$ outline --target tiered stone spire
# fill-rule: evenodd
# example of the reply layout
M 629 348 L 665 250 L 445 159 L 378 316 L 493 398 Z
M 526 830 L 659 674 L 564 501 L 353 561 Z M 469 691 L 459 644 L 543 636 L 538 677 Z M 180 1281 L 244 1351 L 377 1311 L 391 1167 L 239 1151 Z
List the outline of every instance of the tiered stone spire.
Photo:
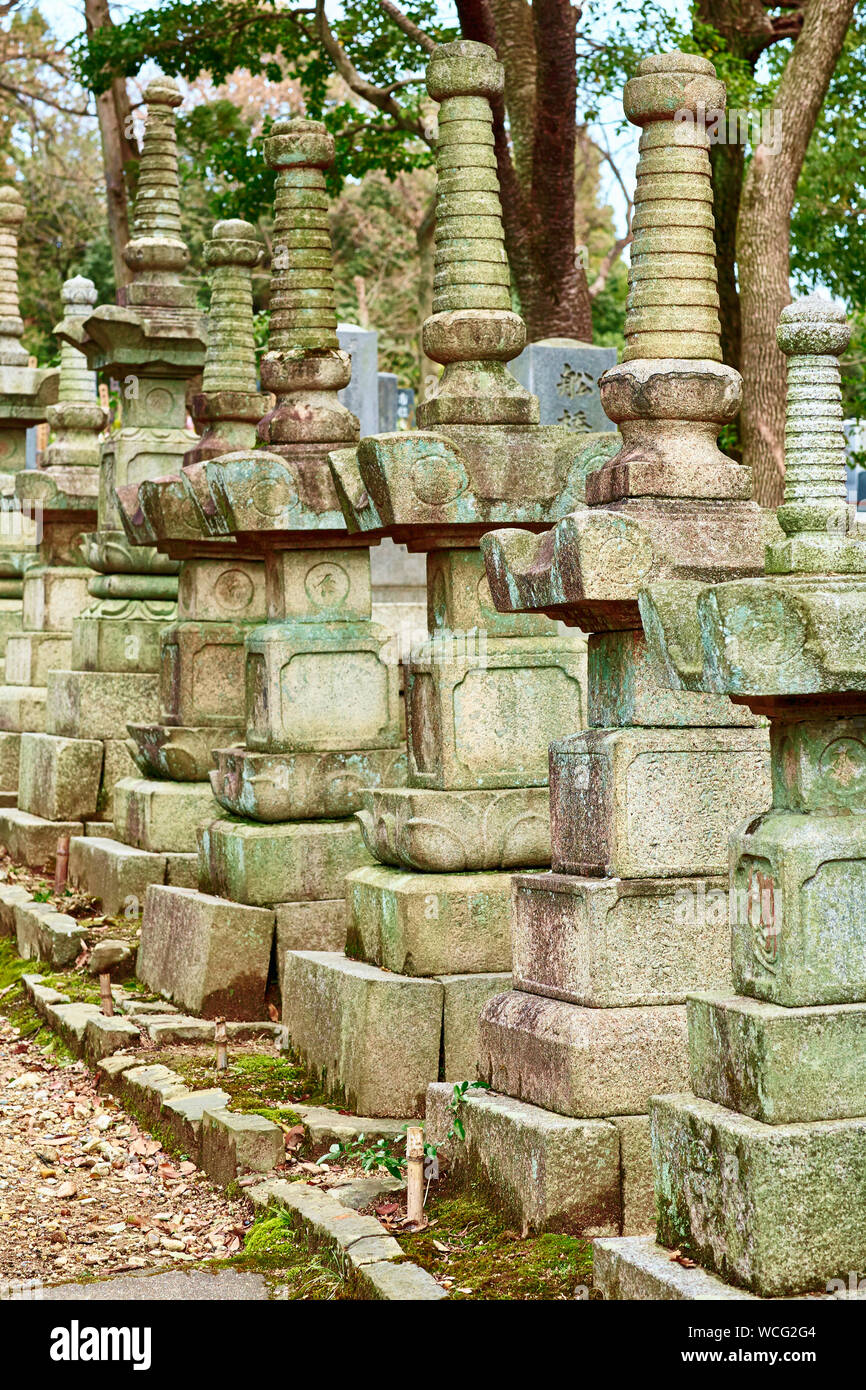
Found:
M 29 357 L 21 341 L 24 326 L 19 307 L 18 270 L 18 233 L 26 217 L 26 210 L 20 194 L 13 185 L 0 186 L 0 366 L 27 366 Z
M 57 404 L 47 408 L 46 417 L 54 436 L 44 453 L 44 467 L 97 467 L 100 459 L 99 435 L 108 423 L 108 412 L 97 399 L 95 374 L 89 367 L 85 356 L 68 338 L 61 341 L 60 379 Z M 84 320 L 90 315 L 96 302 L 98 292 L 92 282 L 84 277 L 76 276 L 65 282 L 61 291 L 65 321 Z
M 152 288 L 145 294 L 134 292 L 126 297 L 126 303 L 187 304 L 192 287 L 182 286 L 180 275 L 188 267 L 190 256 L 182 234 L 176 140 L 176 110 L 182 103 L 182 96 L 174 79 L 162 76 L 149 82 L 143 94 L 147 115 L 142 144 L 131 239 L 124 250 L 124 259 L 133 273 L 133 285 L 149 284 Z M 185 294 L 171 293 L 171 286 L 186 290 Z
M 664 1297 L 671 1283 L 670 1246 L 701 1266 L 678 1272 L 677 1298 L 731 1297 L 720 1279 L 764 1297 L 788 1297 L 848 1288 L 849 1274 L 866 1263 L 863 1175 L 866 1086 L 860 1061 L 866 1002 L 864 883 L 866 879 L 866 663 L 862 636 L 866 619 L 866 546 L 844 503 L 844 455 L 838 358 L 850 339 L 843 311 L 816 294 L 782 311 L 778 344 L 789 357 L 785 499 L 779 515 L 788 539 L 769 548 L 766 575 L 707 587 L 651 586 L 640 600 L 657 669 L 696 690 L 722 693 L 771 719 L 772 804 L 737 827 L 731 835 L 729 901 L 734 989 L 691 995 L 688 1010 L 691 1094 L 658 1096 L 651 1104 L 658 1247 L 648 1241 L 640 1252 L 613 1240 L 597 1255 L 596 1280 L 610 1297 Z M 673 587 L 693 613 L 691 650 L 682 647 L 683 624 L 670 622 Z

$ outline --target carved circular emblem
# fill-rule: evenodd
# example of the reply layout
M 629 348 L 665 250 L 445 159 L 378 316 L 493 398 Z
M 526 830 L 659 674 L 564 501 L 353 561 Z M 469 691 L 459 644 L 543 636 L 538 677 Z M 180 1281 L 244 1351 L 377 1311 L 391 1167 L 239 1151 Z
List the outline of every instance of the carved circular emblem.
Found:
M 831 740 L 826 746 L 820 756 L 819 767 L 822 779 L 831 786 L 836 794 L 843 799 L 855 797 L 859 800 L 866 784 L 866 746 L 860 741 L 851 737 L 842 737 Z
M 170 413 L 174 404 L 174 398 L 171 392 L 162 387 L 154 387 L 147 393 L 146 404 L 148 412 L 157 417 L 164 417 Z
M 230 569 L 221 574 L 214 587 L 214 598 L 222 610 L 232 614 L 237 614 L 248 608 L 254 598 L 255 586 L 249 575 L 241 569 Z
M 323 562 L 311 567 L 305 578 L 305 592 L 312 603 L 320 607 L 333 607 L 342 603 L 348 593 L 350 585 L 349 576 L 341 566 L 333 562 Z
M 417 459 L 412 466 L 409 479 L 411 488 L 418 500 L 430 506 L 441 507 L 452 501 L 468 488 L 468 477 L 462 464 L 456 459 L 433 453 L 424 455 Z
M 296 508 L 299 500 L 297 490 L 287 477 L 278 479 L 266 478 L 252 487 L 250 495 L 250 501 L 253 508 L 261 517 L 274 518 L 282 512 Z

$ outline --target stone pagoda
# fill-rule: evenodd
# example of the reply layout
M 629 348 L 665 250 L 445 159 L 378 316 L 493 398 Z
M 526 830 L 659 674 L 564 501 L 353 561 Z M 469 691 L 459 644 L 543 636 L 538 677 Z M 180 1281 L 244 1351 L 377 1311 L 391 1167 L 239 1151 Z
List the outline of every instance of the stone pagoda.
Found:
M 23 572 L 37 562 L 37 522 L 16 499 L 15 486 L 18 473 L 26 467 L 26 429 L 45 420 L 47 407 L 57 402 L 58 370 L 31 367 L 31 359 L 21 340 L 24 327 L 19 308 L 18 281 L 18 234 L 27 214 L 19 191 L 11 184 L 0 187 L 0 662 L 4 657 L 7 636 L 22 626 Z M 11 791 L 12 761 L 4 756 L 0 788 Z
M 140 776 L 121 779 L 114 788 L 114 838 L 87 835 L 74 840 L 70 856 L 70 876 L 100 898 L 106 913 L 143 903 L 149 883 L 197 886 L 196 831 L 220 814 L 208 781 L 215 744 L 244 742 L 244 639 L 253 624 L 265 621 L 265 577 L 261 555 L 243 549 L 231 534 L 212 535 L 215 513 L 206 484 L 204 462 L 230 450 L 254 448 L 257 425 L 271 400 L 257 391 L 251 275 L 263 252 L 253 225 L 233 220 L 217 223 L 203 253 L 213 278 L 202 392 L 193 399 L 193 414 L 203 436 L 186 454 L 179 473 L 119 488 L 120 515 L 132 544 L 154 546 L 180 564 L 177 621 L 161 630 L 158 719 L 129 725 L 130 748 Z
M 487 528 L 509 522 L 543 526 L 583 502 L 585 471 L 618 447 L 614 434 L 577 437 L 569 430 L 538 426 L 538 402 L 507 370 L 525 342 L 525 324 L 511 309 L 510 276 L 504 246 L 490 100 L 502 91 L 503 71 L 491 48 L 468 41 L 437 47 L 427 69 L 428 92 L 440 103 L 434 313 L 424 326 L 424 352 L 445 367 L 436 393 L 418 408 L 419 430 L 366 437 L 356 449 L 335 451 L 331 459 L 350 529 L 367 537 L 387 535 L 426 555 L 429 638 L 413 652 L 406 673 L 408 787 L 366 788 L 359 818 L 376 864 L 348 875 L 350 924 L 346 953 L 296 950 L 286 954 L 282 1002 L 290 1043 L 348 1106 L 366 1116 L 401 1116 L 421 1113 L 427 1083 L 442 1075 L 456 1081 L 476 1075 L 478 1014 L 485 1000 L 505 987 L 511 963 L 508 869 L 549 864 L 547 744 L 584 725 L 585 643 L 542 615 L 497 614 L 491 599 L 477 542 Z
M 23 587 L 23 631 L 9 635 L 6 652 L 5 686 L 0 689 L 0 723 L 10 731 L 0 736 L 5 776 L 14 777 L 15 793 L 9 801 L 23 812 L 51 817 L 53 790 L 47 782 L 37 743 L 32 743 L 32 735 L 44 731 L 47 673 L 70 664 L 72 622 L 89 602 L 88 582 L 93 573 L 83 565 L 79 544 L 82 532 L 96 524 L 101 433 L 107 424 L 108 412 L 97 400 L 95 376 L 81 353 L 66 340 L 62 342 L 58 403 L 47 407 L 46 417 L 53 433 L 40 468 L 23 470 L 16 475 L 16 496 L 23 510 L 39 520 L 38 562 L 25 572 Z M 91 314 L 97 295 L 91 280 L 76 276 L 63 285 L 64 320 L 79 320 Z M 11 811 L 9 821 L 0 821 L 0 837 L 14 853 L 17 848 L 17 815 Z M 23 776 L 18 781 L 19 753 Z
M 66 319 L 62 334 L 86 355 L 90 367 L 117 381 L 122 401 L 122 423 L 102 444 L 97 530 L 83 538 L 85 562 L 96 572 L 88 584 L 92 603 L 73 624 L 71 668 L 48 673 L 45 746 L 40 753 L 45 783 L 59 790 L 53 816 L 32 815 L 19 826 L 19 854 L 30 863 L 47 863 L 53 856 L 59 834 L 82 835 L 85 821 L 98 820 L 110 825 L 114 785 L 136 771 L 126 746 L 127 723 L 154 720 L 159 702 L 160 631 L 176 613 L 177 563 L 152 549 L 131 547 L 123 530 L 114 488 L 176 470 L 196 436 L 186 426 L 186 382 L 201 370 L 205 354 L 203 319 L 197 308 L 195 286 L 182 278 L 190 256 L 182 239 L 174 123 L 181 97 L 174 81 L 161 77 L 149 83 L 144 93 L 147 109 L 132 237 L 124 252 L 133 280 L 118 293 L 118 306 L 98 306 L 85 320 Z
M 673 53 L 645 59 L 624 91 L 625 114 L 641 129 L 624 359 L 600 380 L 604 409 L 622 431 L 621 451 L 586 479 L 587 506 L 539 538 L 517 530 L 494 533 L 483 543 L 493 598 L 504 611 L 544 610 L 588 631 L 588 729 L 550 748 L 550 821 L 553 873 L 513 880 L 514 989 L 489 1001 L 481 1017 L 481 1075 L 497 1093 L 470 1099 L 465 1107 L 466 1143 L 454 1146 L 455 1175 L 491 1183 L 525 1229 L 562 1229 L 604 1234 L 652 1227 L 648 1101 L 654 1092 L 682 1087 L 687 1076 L 686 993 L 726 982 L 730 959 L 724 896 L 728 830 L 739 816 L 764 804 L 769 788 L 767 734 L 760 717 L 713 694 L 674 693 L 655 680 L 641 628 L 637 594 L 646 582 L 686 579 L 708 583 L 761 571 L 771 518 L 750 501 L 750 472 L 719 452 L 715 437 L 738 412 L 742 381 L 721 361 L 708 136 L 699 113 L 724 106 L 725 90 L 705 58 Z M 428 1098 L 428 1133 L 436 1143 L 447 1135 L 445 1087 L 433 1088 Z
M 607 1297 L 749 1297 L 784 1298 L 815 1292 L 848 1292 L 850 1275 L 866 1268 L 866 1068 L 863 1061 L 866 995 L 866 543 L 847 505 L 839 359 L 851 336 L 842 310 L 819 294 L 789 305 L 781 314 L 777 343 L 788 356 L 785 499 L 777 514 L 785 539 L 767 548 L 764 576 L 712 586 L 651 585 L 640 599 L 653 656 L 663 677 L 682 689 L 721 693 L 770 720 L 772 791 L 760 813 L 736 827 L 730 838 L 730 906 L 734 985 L 688 997 L 690 1094 L 655 1096 L 650 1107 L 659 1240 L 609 1241 L 598 1256 L 598 1277 Z M 700 1267 L 671 1263 L 671 1247 Z
M 371 621 L 370 537 L 348 535 L 327 464 L 329 451 L 358 441 L 358 421 L 336 397 L 350 380 L 351 362 L 338 345 L 325 171 L 334 157 L 333 139 L 319 122 L 298 119 L 276 122 L 264 143 L 265 158 L 277 172 L 269 346 L 261 364 L 261 384 L 276 400 L 257 426 L 262 448 L 214 456 L 205 462 L 212 531 L 265 558 L 267 621 L 248 632 L 245 645 L 245 744 L 214 743 L 213 791 L 226 813 L 199 832 L 199 892 L 157 885 L 147 889 L 138 971 L 144 982 L 197 1014 L 262 1019 L 269 977 L 278 984 L 279 964 L 288 948 L 340 948 L 346 939 L 344 881 L 346 873 L 369 860 L 354 813 L 360 805 L 360 788 L 405 777 L 397 665 L 389 659 L 390 630 Z

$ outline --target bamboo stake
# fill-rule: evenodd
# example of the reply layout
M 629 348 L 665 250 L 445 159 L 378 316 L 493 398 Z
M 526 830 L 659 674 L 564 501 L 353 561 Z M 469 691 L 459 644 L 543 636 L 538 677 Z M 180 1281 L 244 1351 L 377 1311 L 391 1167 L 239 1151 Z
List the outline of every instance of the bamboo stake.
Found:
M 222 1017 L 215 1019 L 215 1023 L 216 1065 L 218 1072 L 227 1070 L 228 1062 L 226 1020 Z
M 101 1011 L 104 1016 L 110 1017 L 114 1016 L 114 1012 L 113 997 L 111 989 L 111 976 L 109 972 L 100 973 L 99 979 L 101 1002 Z
M 407 1181 L 407 1220 L 410 1225 L 424 1225 L 424 1130 L 420 1127 L 408 1127 L 406 1133 Z
M 70 837 L 67 833 L 58 838 L 56 854 L 55 880 L 54 887 L 55 894 L 61 894 L 66 886 L 67 880 L 70 843 Z

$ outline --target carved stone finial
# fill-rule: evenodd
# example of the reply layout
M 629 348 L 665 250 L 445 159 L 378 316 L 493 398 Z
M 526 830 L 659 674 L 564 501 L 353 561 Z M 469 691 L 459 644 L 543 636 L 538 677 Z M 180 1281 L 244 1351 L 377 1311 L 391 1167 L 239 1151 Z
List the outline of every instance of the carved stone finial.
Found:
M 510 275 L 505 248 L 490 99 L 503 90 L 503 69 L 491 47 L 470 41 L 460 41 L 436 47 L 427 69 L 427 92 L 440 103 L 437 151 L 437 211 L 433 314 L 422 328 L 425 353 L 446 367 L 436 392 L 417 409 L 418 425 L 496 423 L 538 423 L 538 401 L 508 373 L 504 364 L 519 355 L 527 340 L 524 321 L 511 310 Z
M 204 392 L 220 390 L 254 393 L 257 389 L 251 273 L 262 257 L 263 249 L 253 226 L 246 221 L 231 219 L 216 223 L 210 240 L 204 246 L 204 260 L 211 270 L 211 296 L 207 353 L 203 374 Z
M 850 342 L 850 329 L 843 309 L 819 292 L 792 303 L 782 311 L 776 337 L 780 348 L 788 357 L 784 501 L 776 516 L 788 536 L 800 532 L 845 532 L 848 514 L 845 479 L 845 442 L 842 424 L 841 377 L 838 359 Z
M 19 308 L 18 273 L 18 231 L 26 217 L 26 210 L 20 193 L 13 185 L 0 186 L 0 365 L 27 366 L 28 354 L 20 341 L 24 327 Z
M 182 98 L 176 83 L 169 77 L 160 77 L 149 83 L 144 93 L 147 110 L 133 220 L 133 237 L 124 250 L 124 258 L 136 278 L 145 273 L 164 282 L 176 281 L 189 262 L 189 252 L 182 237 L 174 110 L 181 104 Z

